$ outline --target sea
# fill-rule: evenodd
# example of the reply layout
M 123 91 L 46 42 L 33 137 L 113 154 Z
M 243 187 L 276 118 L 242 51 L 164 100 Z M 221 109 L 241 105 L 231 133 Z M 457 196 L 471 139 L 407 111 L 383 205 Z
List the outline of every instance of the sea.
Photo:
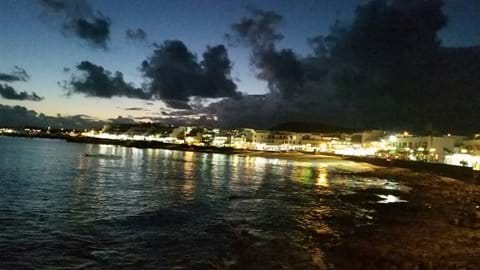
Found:
M 342 244 L 342 236 L 353 229 L 371 226 L 375 223 L 376 215 L 373 205 L 405 188 L 393 180 L 362 176 L 345 172 L 345 170 L 361 169 L 366 165 L 330 158 L 311 160 L 293 160 L 262 157 L 154 149 L 140 149 L 117 146 L 70 143 L 62 140 L 0 137 L 0 269 L 320 269 L 328 267 L 329 247 Z M 370 196 L 354 196 L 366 190 L 375 190 Z

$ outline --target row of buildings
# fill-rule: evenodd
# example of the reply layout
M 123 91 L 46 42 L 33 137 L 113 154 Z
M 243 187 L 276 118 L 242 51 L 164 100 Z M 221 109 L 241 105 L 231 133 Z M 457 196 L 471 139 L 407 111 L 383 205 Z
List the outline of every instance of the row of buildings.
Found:
M 480 169 L 480 134 L 470 138 L 448 134 L 441 136 L 419 136 L 405 132 L 399 133 L 380 130 L 373 130 L 351 133 L 342 132 L 332 133 L 308 133 L 246 129 L 222 129 L 195 127 L 162 126 L 150 125 L 145 126 L 137 125 L 133 126 L 106 126 L 100 131 L 91 131 L 82 133 L 83 136 L 87 136 L 108 139 L 157 141 L 167 143 L 184 144 L 200 146 L 229 147 L 239 149 L 266 151 L 298 151 L 312 153 L 328 153 L 340 155 L 359 156 L 371 156 L 388 159 L 398 159 L 445 163 L 453 165 L 474 167 Z

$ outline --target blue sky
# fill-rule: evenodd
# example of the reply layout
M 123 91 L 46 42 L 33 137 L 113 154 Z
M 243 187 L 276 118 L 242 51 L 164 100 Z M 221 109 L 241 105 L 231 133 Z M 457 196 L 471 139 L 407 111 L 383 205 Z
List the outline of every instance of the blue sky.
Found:
M 18 90 L 34 91 L 45 98 L 42 102 L 1 100 L 0 104 L 13 105 L 20 105 L 51 115 L 58 113 L 64 115 L 85 114 L 101 118 L 145 114 L 145 112 L 125 112 L 122 107 L 145 107 L 145 101 L 122 98 L 103 99 L 99 98 L 88 98 L 78 95 L 67 97 L 57 82 L 68 79 L 70 75 L 63 71 L 63 67 L 73 67 L 81 61 L 87 60 L 113 71 L 121 71 L 127 81 L 134 82 L 138 87 L 143 80 L 138 69 L 140 63 L 152 53 L 151 43 L 171 39 L 181 39 L 191 50 L 199 55 L 204 51 L 206 46 L 224 43 L 223 36 L 231 24 L 247 13 L 244 7 L 249 6 L 267 10 L 273 10 L 285 17 L 285 23 L 282 29 L 286 39 L 280 44 L 302 54 L 309 53 L 306 38 L 319 34 L 326 34 L 331 24 L 338 18 L 344 21 L 350 21 L 356 5 L 364 1 L 344 0 L 262 1 L 222 1 L 218 0 L 176 1 L 138 1 L 116 0 L 89 1 L 92 7 L 110 18 L 112 22 L 111 33 L 108 50 L 91 48 L 79 39 L 61 33 L 61 24 L 58 19 L 47 16 L 36 0 L 2 0 L 0 4 L 0 72 L 7 72 L 14 66 L 19 66 L 27 70 L 31 77 L 30 81 L 10 84 Z M 450 19 L 449 26 L 440 33 L 445 46 L 466 46 L 480 44 L 480 1 L 472 0 L 447 0 L 445 10 Z M 240 80 L 238 86 L 240 91 L 255 94 L 267 92 L 265 83 L 256 79 L 249 65 L 248 51 L 243 48 L 229 48 L 229 55 L 234 64 L 232 75 Z M 148 43 L 138 43 L 126 40 L 125 35 L 126 28 L 143 28 L 148 35 Z M 157 112 L 164 106 L 158 101 L 148 108 Z

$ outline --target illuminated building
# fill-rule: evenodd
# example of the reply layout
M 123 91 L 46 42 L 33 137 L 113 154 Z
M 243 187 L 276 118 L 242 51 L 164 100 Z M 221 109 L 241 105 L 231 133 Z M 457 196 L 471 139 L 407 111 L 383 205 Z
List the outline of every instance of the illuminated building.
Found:
M 473 139 L 467 140 L 464 141 L 464 148 L 466 149 L 468 153 L 470 153 L 474 155 L 480 155 L 480 134 L 476 134 Z
M 389 146 L 394 147 L 396 150 L 398 157 L 403 156 L 407 159 L 434 162 L 443 162 L 446 155 L 454 154 L 456 145 L 458 145 L 460 140 L 458 136 L 415 136 L 407 134 L 403 134 L 389 138 Z

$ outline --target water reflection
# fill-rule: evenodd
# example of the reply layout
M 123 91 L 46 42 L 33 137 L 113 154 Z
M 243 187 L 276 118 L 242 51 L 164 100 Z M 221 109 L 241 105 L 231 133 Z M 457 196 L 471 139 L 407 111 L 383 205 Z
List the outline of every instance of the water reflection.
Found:
M 319 167 L 317 171 L 317 180 L 316 185 L 318 186 L 325 187 L 329 187 L 328 175 L 327 170 L 325 167 Z
M 382 200 L 376 202 L 379 203 L 387 204 L 390 203 L 397 203 L 408 202 L 405 200 L 403 200 L 398 197 L 399 196 L 391 195 L 376 195 L 382 199 Z
M 329 161 L 323 162 L 292 161 L 260 157 L 199 153 L 152 149 L 127 148 L 114 146 L 70 144 L 60 141 L 53 144 L 19 140 L 14 147 L 0 140 L 3 154 L 0 158 L 2 189 L 0 200 L 0 243 L 0 261 L 10 263 L 8 268 L 16 268 L 18 262 L 30 263 L 37 268 L 67 267 L 106 268 L 161 268 L 170 269 L 176 267 L 206 269 L 218 264 L 225 269 L 224 262 L 232 263 L 237 268 L 248 268 L 253 259 L 259 268 L 306 268 L 317 267 L 323 263 L 322 247 L 338 240 L 338 220 L 353 220 L 354 225 L 371 219 L 373 213 L 363 201 L 347 201 L 343 195 L 370 189 L 403 192 L 407 188 L 387 179 L 369 178 L 337 174 L 335 164 Z M 118 155 L 121 159 L 86 158 L 83 153 Z M 56 148 L 55 155 L 50 155 L 52 147 Z M 16 164 L 10 160 L 23 160 Z
M 192 152 L 183 152 L 184 156 L 184 162 L 183 171 L 184 175 L 183 180 L 182 191 L 184 198 L 184 199 L 189 200 L 193 199 L 194 193 L 194 180 L 193 176 L 194 172 L 194 153 Z

